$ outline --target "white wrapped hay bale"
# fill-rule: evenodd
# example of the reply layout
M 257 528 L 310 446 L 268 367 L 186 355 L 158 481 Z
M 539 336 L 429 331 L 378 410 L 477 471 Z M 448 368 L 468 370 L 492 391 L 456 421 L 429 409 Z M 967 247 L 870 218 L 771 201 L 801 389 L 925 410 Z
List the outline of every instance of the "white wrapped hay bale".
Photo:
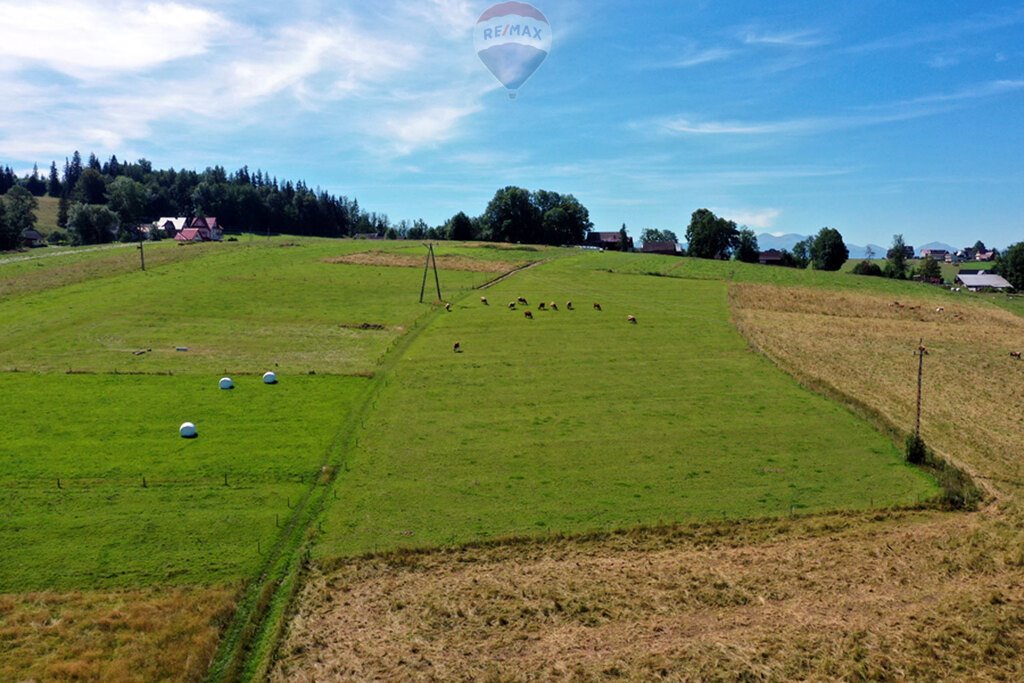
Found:
M 179 431 L 181 437 L 186 438 L 195 438 L 198 436 L 196 427 L 193 423 L 189 422 L 185 422 L 180 426 Z
M 266 384 L 277 384 L 277 378 L 275 373 L 271 371 L 267 371 L 263 376 L 263 382 Z
M 228 377 L 225 377 L 219 380 L 219 388 L 222 390 L 230 390 L 234 388 L 234 385 L 232 379 Z

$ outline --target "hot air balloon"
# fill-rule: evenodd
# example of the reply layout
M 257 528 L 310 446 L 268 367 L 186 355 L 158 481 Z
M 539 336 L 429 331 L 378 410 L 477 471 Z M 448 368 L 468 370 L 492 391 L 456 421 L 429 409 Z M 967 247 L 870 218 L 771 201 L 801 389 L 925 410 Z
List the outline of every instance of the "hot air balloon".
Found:
M 479 57 L 484 64 L 509 92 L 510 99 L 515 99 L 518 90 L 542 64 L 550 51 L 552 39 L 550 26 L 544 14 L 531 5 L 520 2 L 501 2 L 487 9 L 480 17 L 475 27 L 474 42 Z

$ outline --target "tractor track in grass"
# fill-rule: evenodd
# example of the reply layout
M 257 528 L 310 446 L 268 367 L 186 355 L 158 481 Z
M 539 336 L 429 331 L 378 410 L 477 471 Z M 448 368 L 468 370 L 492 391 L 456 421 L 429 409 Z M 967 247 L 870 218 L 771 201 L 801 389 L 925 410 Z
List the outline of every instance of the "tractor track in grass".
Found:
M 370 379 L 355 408 L 340 425 L 328 449 L 323 465 L 313 476 L 313 481 L 284 524 L 282 531 L 269 549 L 256 577 L 244 590 L 237 610 L 223 637 L 205 680 L 209 683 L 262 680 L 267 677 L 285 625 L 290 605 L 299 588 L 310 559 L 318 523 L 347 455 L 357 441 L 357 434 L 369 412 L 374 408 L 381 389 L 386 386 L 388 378 L 408 349 L 441 313 L 445 307 L 434 306 L 420 317 L 385 352 L 379 362 L 379 368 Z M 528 268 L 548 262 L 541 260 L 515 269 L 483 285 L 468 290 L 452 302 L 460 301 L 476 291 L 492 286 Z

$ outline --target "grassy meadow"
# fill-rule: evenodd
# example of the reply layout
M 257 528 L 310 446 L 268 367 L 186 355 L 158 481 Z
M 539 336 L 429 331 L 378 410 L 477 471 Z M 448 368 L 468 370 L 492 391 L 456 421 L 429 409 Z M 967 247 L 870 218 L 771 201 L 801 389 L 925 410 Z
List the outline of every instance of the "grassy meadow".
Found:
M 627 262 L 630 256 L 585 254 L 525 271 L 485 292 L 491 305 L 467 297 L 423 333 L 407 351 L 378 397 L 338 486 L 340 499 L 331 506 L 319 551 L 323 556 L 347 555 L 406 546 L 431 546 L 518 535 L 585 531 L 680 520 L 772 516 L 798 512 L 915 503 L 936 493 L 933 483 L 905 465 L 891 442 L 844 409 L 805 390 L 750 349 L 731 324 L 726 284 L 720 281 L 628 276 L 608 271 Z M 532 321 L 505 305 L 521 296 L 531 301 Z M 559 311 L 538 311 L 540 301 L 558 303 Z M 454 341 L 461 343 L 462 353 L 451 352 Z
M 181 622 L 182 612 L 168 609 L 147 631 L 163 634 L 163 647 L 179 659 L 161 670 L 195 678 L 210 666 L 209 633 L 220 634 L 240 588 L 264 571 L 313 488 L 325 489 L 332 470 L 322 467 L 339 458 L 340 435 L 365 396 L 387 350 L 437 309 L 417 303 L 422 274 L 422 247 L 396 244 L 246 238 L 234 243 L 180 246 L 168 241 L 147 246 L 147 271 L 140 272 L 135 248 L 33 252 L 0 265 L 0 408 L 7 419 L 0 454 L 0 650 L 6 674 L 70 677 L 117 671 L 95 661 L 96 650 L 68 644 L 62 668 L 39 664 L 38 651 L 53 641 L 55 630 L 30 632 L 19 626 L 44 600 L 50 613 L 79 603 L 81 618 L 109 621 L 103 591 L 120 591 L 130 614 L 145 591 L 175 586 L 189 596 L 216 595 L 204 619 Z M 443 289 L 448 296 L 545 255 L 534 249 L 464 249 L 437 249 Z M 176 432 L 183 421 L 196 422 L 200 438 L 183 441 Z M 216 382 L 225 372 L 235 379 L 236 389 L 221 392 Z M 275 386 L 263 385 L 259 375 L 272 368 L 282 380 Z M 89 642 L 86 633 L 62 630 L 75 643 Z M 345 262 L 359 252 L 361 264 Z
M 8 419 L 0 453 L 0 631 L 0 677 L 66 677 L 33 664 L 54 636 L 23 627 L 34 615 L 58 613 L 63 599 L 86 620 L 111 621 L 110 594 L 122 595 L 129 615 L 161 589 L 215 597 L 201 618 L 167 636 L 182 671 L 207 670 L 212 630 L 224 638 L 213 678 L 266 670 L 237 658 L 269 656 L 310 541 L 314 557 L 338 563 L 371 552 L 440 547 L 518 536 L 539 537 L 654 525 L 746 519 L 916 504 L 939 492 L 929 475 L 907 466 L 890 438 L 840 405 L 808 390 L 747 344 L 746 307 L 737 307 L 735 291 L 775 287 L 840 296 L 961 303 L 987 312 L 996 308 L 939 289 L 873 278 L 678 258 L 506 245 L 442 244 L 436 248 L 442 291 L 452 310 L 435 305 L 432 275 L 420 305 L 424 250 L 421 244 L 243 236 L 238 242 L 183 246 L 167 241 L 146 246 L 147 271 L 139 271 L 136 249 L 119 247 L 0 262 L 0 408 Z M 102 677 L 94 654 L 107 643 L 70 654 L 84 676 Z M 198 424 L 198 440 L 179 439 L 176 427 L 186 420 Z M 172 611 L 146 633 L 165 632 L 182 613 Z M 282 381 L 273 387 L 260 383 L 261 372 L 273 369 Z M 205 665 L 186 664 L 192 638 Z M 216 388 L 223 373 L 235 378 L 233 392 Z M 539 302 L 556 302 L 559 310 L 539 311 Z M 507 308 L 520 295 L 531 305 Z

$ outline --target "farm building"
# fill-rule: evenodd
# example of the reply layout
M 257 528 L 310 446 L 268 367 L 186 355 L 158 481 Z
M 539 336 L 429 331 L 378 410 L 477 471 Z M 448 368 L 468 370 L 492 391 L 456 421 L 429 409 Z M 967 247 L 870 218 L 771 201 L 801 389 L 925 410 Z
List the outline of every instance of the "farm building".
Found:
M 759 253 L 759 263 L 763 265 L 784 265 L 784 259 L 783 254 L 780 250 L 775 249 L 771 249 Z
M 187 225 L 174 235 L 174 239 L 181 242 L 190 242 L 221 241 L 223 233 L 215 217 L 207 217 L 205 218 L 194 218 Z
M 46 246 L 46 239 L 41 233 L 34 229 L 30 228 L 21 231 L 21 241 L 24 246 L 31 248 Z
M 589 246 L 596 246 L 607 250 L 620 251 L 621 249 L 620 234 L 617 230 L 613 232 L 591 232 L 587 234 L 585 244 Z M 634 251 L 634 243 L 632 237 L 627 237 L 628 251 Z
M 189 219 L 185 217 L 161 217 L 154 225 L 155 229 L 162 230 L 167 237 L 171 238 L 175 238 L 178 233 L 188 225 Z
M 956 277 L 956 282 L 964 286 L 971 291 L 978 291 L 988 289 L 1003 291 L 1008 290 L 1013 288 L 1011 284 L 1001 276 L 987 273 L 983 274 L 969 274 L 962 272 Z
M 930 258 L 941 263 L 947 260 L 949 256 L 949 251 L 942 249 L 923 249 L 921 253 L 921 258 Z
M 642 252 L 645 253 L 669 255 L 681 255 L 682 251 L 681 247 L 677 242 L 669 241 L 658 241 L 656 242 L 645 242 L 642 246 Z

